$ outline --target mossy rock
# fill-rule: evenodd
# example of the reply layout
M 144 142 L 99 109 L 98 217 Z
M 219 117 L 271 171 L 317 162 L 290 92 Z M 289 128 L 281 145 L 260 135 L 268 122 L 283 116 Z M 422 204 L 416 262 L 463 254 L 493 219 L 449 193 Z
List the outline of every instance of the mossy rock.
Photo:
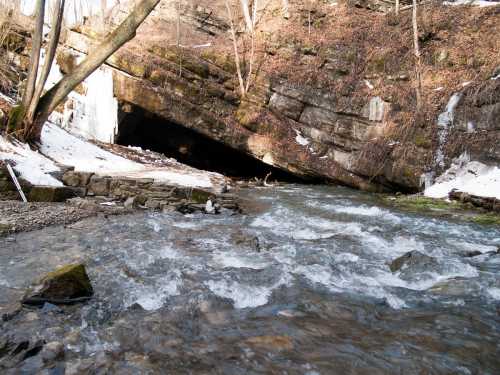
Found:
M 243 126 L 249 130 L 256 133 L 260 126 L 259 120 L 261 109 L 262 108 L 248 101 L 242 101 L 238 109 L 235 114 L 237 121 Z
M 237 70 L 236 65 L 232 56 L 226 53 L 220 53 L 210 50 L 205 50 L 201 55 L 202 58 L 214 64 L 225 71 L 232 74 L 236 74 Z
M 448 210 L 453 209 L 460 208 L 460 204 L 456 202 L 447 202 L 441 199 L 436 199 L 423 196 L 399 196 L 392 200 L 387 199 L 386 201 L 395 206 L 403 209 L 410 210 L 417 212 L 437 210 Z
M 84 301 L 89 299 L 93 294 L 93 288 L 84 265 L 80 263 L 76 264 L 69 264 L 49 273 L 44 277 L 36 285 L 29 289 L 23 298 L 22 303 L 30 305 L 42 305 L 47 302 L 54 304 L 70 304 Z
M 177 64 L 181 63 L 183 68 L 203 78 L 208 78 L 210 71 L 208 64 L 206 62 L 202 61 L 195 57 L 190 55 L 186 51 L 182 49 L 178 49 L 176 46 L 168 48 L 157 46 L 153 46 L 150 50 L 152 53 L 173 63 Z
M 384 197 L 383 201 L 393 207 L 405 211 L 437 217 L 444 218 L 451 218 L 483 225 L 491 225 L 500 226 L 500 214 L 493 212 L 486 212 L 469 204 L 456 201 L 447 201 L 443 199 L 438 199 L 432 198 L 420 196 L 408 196 Z
M 203 190 L 197 189 L 193 189 L 190 200 L 194 202 L 195 203 L 201 204 L 205 204 L 207 201 L 213 194 L 209 192 Z

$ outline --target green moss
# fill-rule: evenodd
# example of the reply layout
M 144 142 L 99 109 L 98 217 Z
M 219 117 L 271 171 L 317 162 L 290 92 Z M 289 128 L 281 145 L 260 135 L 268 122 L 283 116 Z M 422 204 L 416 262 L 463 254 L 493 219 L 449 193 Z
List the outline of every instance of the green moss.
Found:
M 25 112 L 24 106 L 20 105 L 15 105 L 11 110 L 9 114 L 9 117 L 8 121 L 7 128 L 9 132 L 12 132 L 18 129 L 20 129 Z
M 477 208 L 469 204 L 456 201 L 449 202 L 443 199 L 437 199 L 421 196 L 398 196 L 394 197 L 384 196 L 383 199 L 384 203 L 401 210 L 421 214 L 444 218 L 451 218 L 483 225 L 500 225 L 500 214 L 485 211 Z
M 460 205 L 455 202 L 447 202 L 441 199 L 435 199 L 422 196 L 402 196 L 392 200 L 388 200 L 391 204 L 404 209 L 412 210 L 417 211 L 440 210 L 446 210 L 451 208 L 455 208 Z
M 62 276 L 66 276 L 75 277 L 75 279 L 82 280 L 87 277 L 84 265 L 80 264 L 70 264 L 61 267 L 53 271 L 48 273 L 41 281 L 46 281 L 51 279 L 58 278 Z
M 414 140 L 415 145 L 419 147 L 425 148 L 427 149 L 431 147 L 431 142 L 422 135 L 417 135 Z
M 249 130 L 256 133 L 260 125 L 258 121 L 260 110 L 260 108 L 251 103 L 247 101 L 242 101 L 235 115 L 238 122 L 243 126 Z
M 386 57 L 384 56 L 375 56 L 369 63 L 368 67 L 371 72 L 380 73 L 386 72 L 385 71 L 386 61 Z
M 197 189 L 193 189 L 190 199 L 192 201 L 199 204 L 203 204 L 207 202 L 207 201 L 213 194 L 209 192 L 203 190 Z
M 480 214 L 471 218 L 471 221 L 478 224 L 485 225 L 493 225 L 500 226 L 500 214 L 490 213 L 488 214 Z
M 218 53 L 212 50 L 205 50 L 201 55 L 202 58 L 214 64 L 223 69 L 223 70 L 232 74 L 235 74 L 237 70 L 234 61 L 233 57 L 225 53 L 224 54 Z

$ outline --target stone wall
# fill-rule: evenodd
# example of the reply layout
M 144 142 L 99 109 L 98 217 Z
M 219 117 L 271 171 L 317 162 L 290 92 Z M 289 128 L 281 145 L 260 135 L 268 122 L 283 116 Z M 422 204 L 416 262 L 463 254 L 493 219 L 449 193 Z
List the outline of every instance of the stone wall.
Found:
M 151 209 L 172 210 L 180 209 L 185 206 L 194 210 L 198 209 L 202 210 L 209 198 L 217 200 L 223 208 L 238 210 L 238 204 L 235 195 L 225 193 L 216 195 L 211 192 L 200 189 L 174 186 L 156 182 L 152 179 L 136 179 L 120 177 L 100 176 L 95 174 L 83 172 L 67 171 L 62 178 L 66 186 L 80 190 L 82 197 L 104 197 L 124 202 L 126 205 L 141 206 Z

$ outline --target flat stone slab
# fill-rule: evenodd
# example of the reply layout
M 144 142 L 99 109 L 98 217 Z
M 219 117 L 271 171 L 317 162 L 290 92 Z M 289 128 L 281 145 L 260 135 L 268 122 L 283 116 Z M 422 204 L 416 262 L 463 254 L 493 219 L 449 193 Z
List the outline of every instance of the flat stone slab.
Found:
M 86 195 L 84 189 L 65 186 L 60 187 L 46 186 L 33 186 L 30 191 L 28 195 L 28 201 L 33 202 L 63 202 L 71 198 L 78 197 L 82 197 Z

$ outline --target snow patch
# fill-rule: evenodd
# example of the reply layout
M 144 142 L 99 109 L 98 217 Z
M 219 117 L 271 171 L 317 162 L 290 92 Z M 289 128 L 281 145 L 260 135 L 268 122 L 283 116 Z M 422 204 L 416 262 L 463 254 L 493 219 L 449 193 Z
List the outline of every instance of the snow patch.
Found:
M 480 0 L 456 0 L 454 1 L 447 1 L 443 2 L 444 5 L 453 6 L 462 6 L 460 5 L 469 6 L 475 6 L 482 7 L 495 6 L 500 4 L 500 2 L 496 1 Z
M 469 161 L 467 154 L 463 154 L 458 158 L 454 160 L 450 168 L 444 174 L 437 178 L 433 185 L 425 189 L 424 195 L 433 198 L 443 198 L 448 197 L 448 193 L 455 189 L 470 194 L 485 197 L 492 197 L 500 199 L 500 168 L 493 166 L 488 166 L 482 163 L 475 161 Z
M 51 175 L 50 173 L 59 171 L 59 168 L 50 160 L 36 151 L 31 150 L 28 145 L 15 141 L 7 141 L 4 137 L 0 136 L 0 160 L 12 161 L 15 165 L 13 167 L 20 175 L 24 179 L 35 185 L 58 186 L 62 186 L 62 183 Z
M 295 137 L 296 142 L 300 145 L 305 146 L 309 145 L 310 142 L 306 138 L 302 136 L 301 132 L 298 130 L 294 129 L 294 130 L 296 134 L 296 139 Z

